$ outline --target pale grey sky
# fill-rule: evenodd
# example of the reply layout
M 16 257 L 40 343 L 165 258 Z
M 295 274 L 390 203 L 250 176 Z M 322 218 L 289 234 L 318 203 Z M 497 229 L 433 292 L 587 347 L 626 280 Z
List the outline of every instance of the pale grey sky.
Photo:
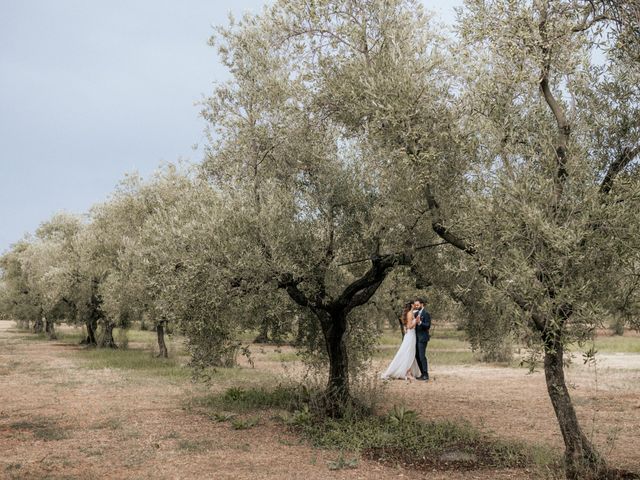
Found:
M 93 204 L 105 200 L 125 173 L 135 171 L 147 176 L 162 163 L 183 158 L 198 162 L 202 153 L 192 145 L 202 145 L 204 124 L 194 103 L 211 91 L 213 82 L 227 77 L 212 48 L 206 45 L 213 26 L 226 23 L 228 12 L 238 16 L 247 11 L 260 11 L 266 0 L 0 0 L 0 253 L 57 211 L 86 212 Z M 425 5 L 450 23 L 453 18 L 453 7 L 462 1 L 424 0 Z

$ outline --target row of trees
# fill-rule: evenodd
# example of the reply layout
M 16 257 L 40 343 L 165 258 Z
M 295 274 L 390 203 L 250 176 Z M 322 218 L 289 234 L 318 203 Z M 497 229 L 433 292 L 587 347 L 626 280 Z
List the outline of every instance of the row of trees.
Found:
M 247 16 L 220 29 L 212 40 L 231 75 L 203 105 L 203 115 L 211 125 L 206 159 L 192 172 L 168 168 L 148 183 L 129 177 L 108 202 L 93 209 L 87 221 L 61 214 L 42 225 L 33 238 L 16 244 L 2 259 L 2 312 L 19 321 L 34 320 L 53 336 L 56 319 L 85 323 L 88 343 L 95 343 L 96 324 L 103 324 L 103 343 L 113 345 L 112 330 L 146 314 L 155 321 L 160 338 L 167 321 L 185 333 L 194 366 L 220 365 L 238 349 L 237 332 L 267 321 L 286 334 L 297 320 L 300 343 L 311 358 L 326 361 L 328 408 L 338 416 L 350 399 L 350 378 L 372 347 L 371 320 L 361 312 L 395 281 L 444 291 L 469 314 L 469 329 L 490 341 L 515 332 L 543 356 L 548 392 L 565 442 L 567 478 L 605 478 L 609 468 L 580 428 L 564 377 L 563 352 L 568 345 L 589 339 L 610 313 L 638 327 L 640 264 L 640 177 L 637 172 L 640 147 L 638 4 L 634 1 L 530 0 L 468 0 L 459 14 L 455 39 L 442 33 L 414 0 L 280 0 L 257 16 Z

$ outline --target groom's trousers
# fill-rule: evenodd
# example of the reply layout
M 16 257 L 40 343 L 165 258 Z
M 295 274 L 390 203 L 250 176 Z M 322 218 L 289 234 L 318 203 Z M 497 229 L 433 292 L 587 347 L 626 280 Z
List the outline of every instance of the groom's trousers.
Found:
M 428 363 L 426 355 L 426 350 L 429 338 L 422 338 L 418 337 L 416 344 L 416 359 L 420 370 L 423 376 L 428 378 Z

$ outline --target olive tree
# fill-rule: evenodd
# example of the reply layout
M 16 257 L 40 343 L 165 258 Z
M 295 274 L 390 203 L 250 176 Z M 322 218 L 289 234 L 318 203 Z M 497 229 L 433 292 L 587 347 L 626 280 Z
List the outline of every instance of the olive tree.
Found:
M 31 321 L 35 322 L 32 326 L 35 333 L 41 333 L 44 327 L 41 320 L 40 311 L 40 301 L 37 293 L 30 288 L 27 281 L 27 273 L 24 268 L 21 258 L 23 254 L 30 246 L 30 242 L 25 240 L 14 243 L 9 250 L 0 257 L 0 267 L 2 287 L 2 295 L 0 299 L 0 310 L 5 318 L 16 321 L 19 327 L 29 329 Z
M 401 2 L 281 2 L 266 10 L 262 16 L 248 16 L 220 30 L 214 41 L 233 78 L 218 86 L 205 106 L 204 115 L 211 123 L 211 143 L 203 167 L 209 181 L 235 213 L 243 229 L 232 234 L 252 255 L 247 270 L 239 269 L 228 284 L 259 283 L 286 293 L 289 301 L 309 314 L 308 332 L 319 332 L 320 346 L 328 361 L 328 395 L 331 412 L 338 415 L 349 396 L 350 341 L 354 347 L 375 337 L 375 326 L 365 319 L 356 319 L 357 308 L 368 303 L 394 267 L 411 264 L 415 248 L 425 247 L 435 235 L 426 227 L 420 228 L 416 219 L 425 213 L 419 190 L 411 178 L 411 165 L 403 152 L 384 149 L 364 132 L 344 128 L 345 118 L 354 119 L 352 99 L 344 97 L 344 88 L 354 87 L 353 81 L 327 83 L 332 72 L 347 66 L 354 47 L 379 70 L 379 81 L 392 71 L 395 50 L 415 44 L 427 50 L 437 41 L 421 23 L 426 20 L 420 10 L 400 9 Z M 340 32 L 317 39 L 308 22 L 331 14 L 335 6 Z M 441 93 L 436 57 L 419 73 L 425 76 L 423 94 L 433 100 Z M 247 302 L 261 300 L 248 289 L 242 293 Z M 437 108 L 423 114 L 437 119 L 441 112 Z M 353 65 L 348 71 L 356 78 L 361 65 Z M 396 92 L 398 101 L 404 102 L 401 91 Z M 357 89 L 347 93 L 359 97 Z M 390 101 L 389 108 L 401 108 Z M 365 262 L 350 261 L 365 258 Z
M 3 258 L 3 278 L 5 285 L 4 303 L 7 310 L 17 320 L 27 325 L 30 320 L 34 320 L 34 331 L 38 333 L 44 330 L 50 339 L 56 339 L 55 322 L 74 322 L 77 312 L 74 302 L 69 294 L 77 285 L 77 277 L 75 273 L 76 255 L 74 241 L 78 233 L 84 227 L 79 217 L 67 214 L 56 214 L 49 220 L 42 223 L 35 233 L 34 237 L 14 245 L 10 251 Z
M 101 251 L 100 256 L 104 271 L 98 290 L 102 303 L 101 308 L 105 316 L 111 319 L 114 323 L 123 327 L 127 326 L 135 319 L 140 319 L 145 315 L 150 316 L 157 334 L 159 356 L 167 358 L 168 352 L 165 340 L 165 331 L 167 327 L 167 319 L 155 307 L 156 290 L 153 288 L 154 280 L 153 272 L 147 272 L 144 267 L 148 259 L 138 255 L 141 247 L 142 232 L 147 222 L 160 210 L 166 208 L 181 197 L 190 181 L 186 174 L 177 165 L 167 165 L 159 170 L 147 181 L 136 175 L 128 176 L 120 185 L 111 199 L 94 211 L 94 225 L 91 227 L 99 233 Z

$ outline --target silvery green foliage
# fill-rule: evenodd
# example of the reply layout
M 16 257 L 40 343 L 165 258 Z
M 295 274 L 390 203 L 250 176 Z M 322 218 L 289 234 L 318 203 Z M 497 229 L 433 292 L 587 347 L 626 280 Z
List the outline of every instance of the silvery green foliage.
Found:
M 634 173 L 638 145 L 637 76 L 635 67 L 616 59 L 599 66 L 588 55 L 605 41 L 601 20 L 587 2 L 469 2 L 463 10 L 459 27 L 462 43 L 450 47 L 446 56 L 437 47 L 439 39 L 428 36 L 419 8 L 407 8 L 410 2 L 304 2 L 287 8 L 297 13 L 296 21 L 282 22 L 289 38 L 306 38 L 299 48 L 313 50 L 308 58 L 321 92 L 318 103 L 354 135 L 366 135 L 394 164 L 387 172 L 398 178 L 415 178 L 403 201 L 431 213 L 416 228 L 433 226 L 458 233 L 458 247 L 474 255 L 455 254 L 450 248 L 430 258 L 434 278 L 464 292 L 471 284 L 477 298 L 471 303 L 497 306 L 498 317 L 528 330 L 532 310 L 554 323 L 560 306 L 572 305 L 573 313 L 567 340 L 586 338 L 599 323 L 600 313 L 620 292 L 611 285 L 629 285 L 637 260 L 637 177 Z M 634 157 L 617 176 L 614 192 L 603 192 L 603 180 L 612 164 L 627 153 Z M 540 88 L 543 77 L 565 118 L 561 129 Z M 361 20 L 372 17 L 379 22 L 365 35 Z M 566 153 L 560 169 L 557 160 L 558 141 Z M 478 279 L 489 279 L 490 288 Z M 398 10 L 384 10 L 391 4 Z
M 570 321 L 559 327 L 568 342 L 587 338 L 601 323 L 604 311 L 609 310 L 629 281 L 637 258 L 638 177 L 634 174 L 640 140 L 637 73 L 614 60 L 598 65 L 589 58 L 599 36 L 600 23 L 594 23 L 592 29 L 581 29 L 592 21 L 587 1 L 581 8 L 570 2 L 468 2 L 460 24 L 467 64 L 466 92 L 475 131 L 482 136 L 483 146 L 476 151 L 477 162 L 470 174 L 475 179 L 468 192 L 469 215 L 462 219 L 460 229 L 477 247 L 483 268 L 501 281 L 499 289 L 509 297 L 522 299 L 551 323 L 558 321 L 558 310 L 564 305 L 571 305 Z M 628 154 L 633 156 L 610 186 L 605 179 L 611 165 Z M 526 327 L 531 312 L 518 307 L 513 313 Z M 549 95 L 544 94 L 543 81 L 549 85 Z
M 177 202 L 191 182 L 187 172 L 181 171 L 179 166 L 169 165 L 154 174 L 151 179 L 144 181 L 136 175 L 127 177 L 107 203 L 94 208 L 91 229 L 98 242 L 99 249 L 96 258 L 102 266 L 102 271 L 99 292 L 102 301 L 101 310 L 114 322 L 126 327 L 133 320 L 139 320 L 144 313 L 148 313 L 154 323 L 164 319 L 155 309 L 156 292 L 153 287 L 153 277 L 146 277 L 142 267 L 146 259 L 140 256 L 142 233 L 157 212 Z
M 84 226 L 80 218 L 68 214 L 56 214 L 49 220 L 42 223 L 31 240 L 18 248 L 18 259 L 23 276 L 25 292 L 37 299 L 37 304 L 40 311 L 30 319 L 34 320 L 43 317 L 53 321 L 74 321 L 77 313 L 76 309 L 69 294 L 77 285 L 78 279 L 76 267 L 77 263 L 76 237 Z
M 231 364 L 239 344 L 236 340 L 239 332 L 248 327 L 255 328 L 264 314 L 271 308 L 277 309 L 277 300 L 261 293 L 263 283 L 262 278 L 243 275 L 247 270 L 259 274 L 260 264 L 253 265 L 255 246 L 251 245 L 249 228 L 230 203 L 226 207 L 219 195 L 209 184 L 198 179 L 189 179 L 177 189 L 178 196 L 170 202 L 164 202 L 150 216 L 141 232 L 138 246 L 133 252 L 131 258 L 136 265 L 147 296 L 152 301 L 154 314 L 171 322 L 186 335 L 193 365 L 200 367 Z M 264 301 L 262 310 L 256 302 L 248 303 L 244 292 L 255 294 Z
M 37 318 L 40 312 L 40 300 L 38 292 L 29 288 L 27 272 L 21 259 L 31 244 L 26 240 L 22 240 L 12 245 L 10 249 L 0 259 L 1 278 L 0 303 L 0 311 L 4 318 L 14 320 L 24 327 Z

